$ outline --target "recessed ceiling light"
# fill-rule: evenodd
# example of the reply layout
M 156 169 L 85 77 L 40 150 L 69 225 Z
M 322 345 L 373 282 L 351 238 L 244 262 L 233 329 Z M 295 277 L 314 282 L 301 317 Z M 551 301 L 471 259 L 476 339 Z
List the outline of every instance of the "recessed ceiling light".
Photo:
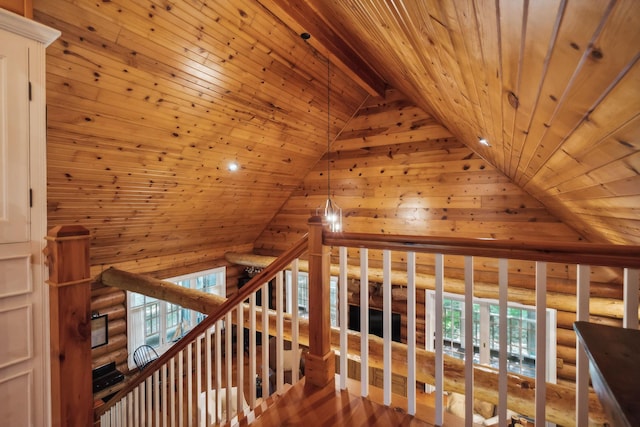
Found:
M 237 171 L 239 169 L 239 165 L 235 162 L 232 162 L 228 164 L 228 170 L 234 172 L 232 171 Z
M 484 138 L 480 138 L 479 141 L 479 143 L 483 145 L 488 147 L 489 146 L 490 146 L 489 142 Z

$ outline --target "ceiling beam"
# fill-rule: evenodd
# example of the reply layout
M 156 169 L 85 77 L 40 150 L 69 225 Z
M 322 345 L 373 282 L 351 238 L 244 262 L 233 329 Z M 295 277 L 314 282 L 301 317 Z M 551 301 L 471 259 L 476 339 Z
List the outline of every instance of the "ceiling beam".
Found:
M 361 56 L 338 35 L 317 11 L 306 2 L 298 0 L 258 0 L 262 5 L 281 21 L 299 34 L 307 33 L 312 36 L 307 42 L 320 52 L 326 52 L 334 64 L 371 95 L 384 97 L 387 84 L 381 76 L 363 60 Z

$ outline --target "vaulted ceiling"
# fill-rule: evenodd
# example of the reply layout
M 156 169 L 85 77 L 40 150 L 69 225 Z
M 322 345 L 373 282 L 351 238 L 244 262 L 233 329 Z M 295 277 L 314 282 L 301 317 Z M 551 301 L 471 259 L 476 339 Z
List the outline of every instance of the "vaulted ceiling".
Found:
M 47 49 L 49 224 L 85 223 L 101 243 L 92 251 L 97 264 L 117 256 L 130 259 L 183 256 L 186 263 L 198 263 L 198 249 L 215 246 L 243 248 L 254 241 L 306 175 L 324 156 L 328 147 L 364 103 L 391 88 L 398 89 L 457 138 L 590 241 L 640 244 L 640 2 L 633 0 L 539 0 L 446 1 L 380 0 L 307 1 L 271 0 L 201 1 L 135 0 L 34 0 L 34 19 L 62 31 L 62 37 Z M 226 168 L 234 160 L 241 168 L 235 174 Z M 478 144 L 485 137 L 490 146 Z
M 555 0 L 533 1 L 362 1 L 356 0 L 303 2 L 280 0 L 263 0 L 264 5 L 291 19 L 285 21 L 298 31 L 311 31 L 321 45 L 358 73 L 372 91 L 379 87 L 376 75 L 405 94 L 426 111 L 431 113 L 457 137 L 590 240 L 623 243 L 640 243 L 640 1 L 573 1 Z M 485 138 L 491 146 L 478 144 L 480 138 Z

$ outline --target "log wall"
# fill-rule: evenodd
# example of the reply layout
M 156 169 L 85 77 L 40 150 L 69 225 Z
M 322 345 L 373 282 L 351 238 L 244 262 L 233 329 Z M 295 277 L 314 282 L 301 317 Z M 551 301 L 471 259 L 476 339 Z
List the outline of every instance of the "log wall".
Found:
M 121 372 L 128 373 L 127 327 L 126 292 L 122 290 L 93 282 L 91 296 L 91 309 L 93 314 L 108 314 L 108 331 L 109 337 L 107 345 L 92 349 L 92 367 L 95 368 L 114 361 Z M 149 267 L 154 268 L 162 263 L 162 259 L 149 259 L 133 262 L 114 263 L 109 265 L 117 267 L 130 272 L 137 272 L 161 279 L 213 268 L 226 266 L 226 274 L 227 296 L 234 294 L 238 288 L 238 280 L 245 275 L 244 267 L 232 264 L 222 257 L 191 265 L 186 265 L 155 271 L 145 271 Z M 106 265 L 93 265 L 91 271 L 94 278 L 102 271 L 106 269 Z M 208 255 L 203 252 L 199 257 L 203 258 Z M 208 251 L 209 255 L 214 251 Z
M 325 202 L 327 195 L 327 163 L 331 165 L 331 192 L 333 200 L 343 209 L 344 229 L 353 232 L 507 239 L 529 241 L 581 241 L 582 236 L 553 215 L 539 202 L 449 134 L 447 130 L 396 91 L 388 91 L 386 99 L 371 97 L 332 144 L 328 163 L 326 157 L 311 171 L 255 243 L 254 254 L 277 255 L 306 232 L 307 217 Z M 621 270 L 599 267 L 592 272 L 591 296 L 604 299 L 600 312 L 593 320 L 601 323 L 620 324 L 619 315 L 606 301 L 620 301 L 622 296 Z M 575 377 L 575 335 L 571 325 L 575 315 L 575 304 L 569 298 L 566 308 L 558 312 L 557 346 L 559 378 L 573 381 Z M 575 295 L 576 266 L 548 263 L 548 289 L 560 295 Z M 511 261 L 509 281 L 511 295 L 534 288 L 534 262 Z M 475 281 L 497 284 L 497 260 L 475 258 Z M 455 279 L 463 279 L 463 257 L 447 256 L 445 260 L 445 276 Z M 427 255 L 419 255 L 418 273 L 433 274 L 433 259 Z M 370 267 L 380 266 L 382 257 L 380 251 L 369 251 Z M 394 301 L 394 310 L 403 314 L 403 336 L 406 336 L 406 319 L 403 301 Z M 393 254 L 393 268 L 399 271 L 406 269 L 402 255 Z M 418 304 L 418 328 L 424 328 L 424 305 Z M 381 297 L 374 295 L 370 306 L 382 308 Z M 349 250 L 349 258 L 355 260 L 359 257 L 358 250 Z M 358 303 L 360 294 L 352 293 L 349 303 Z M 419 333 L 419 343 L 424 344 L 424 336 Z

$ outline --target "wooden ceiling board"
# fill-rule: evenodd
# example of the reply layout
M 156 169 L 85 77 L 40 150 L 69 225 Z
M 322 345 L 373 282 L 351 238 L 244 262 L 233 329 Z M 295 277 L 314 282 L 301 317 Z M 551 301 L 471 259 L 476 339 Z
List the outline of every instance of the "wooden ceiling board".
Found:
M 602 21 L 602 14 L 607 12 L 607 2 L 599 2 L 598 8 L 580 7 L 574 2 L 567 2 L 562 15 L 562 22 L 558 29 L 550 55 L 547 69 L 531 124 L 528 131 L 523 137 L 528 148 L 519 159 L 520 166 L 517 170 L 525 170 L 539 159 L 540 151 L 553 151 L 583 118 L 584 103 L 576 102 L 575 97 L 585 90 L 580 80 L 581 69 L 588 53 L 579 51 L 578 46 L 588 46 Z M 524 180 L 521 173 L 516 173 L 516 179 Z M 583 75 L 590 75 L 587 70 Z
M 510 176 L 515 177 L 522 161 L 522 157 L 526 154 L 525 145 L 527 135 L 530 131 L 534 113 L 535 113 L 541 93 L 542 85 L 547 72 L 551 53 L 550 48 L 555 40 L 560 23 L 561 13 L 556 15 L 555 13 L 550 16 L 549 11 L 557 11 L 565 3 L 559 0 L 540 2 L 530 2 L 525 12 L 526 21 L 523 25 L 522 50 L 519 60 L 517 99 L 517 106 L 509 162 Z
M 268 246 L 261 233 L 285 244 L 280 231 L 289 227 L 277 217 L 290 218 L 285 204 L 294 200 L 291 212 L 312 211 L 324 202 L 327 163 L 332 169 L 332 193 L 345 206 L 358 201 L 350 216 L 386 216 L 396 207 L 399 217 L 410 216 L 425 196 L 436 213 L 453 208 L 450 221 L 424 214 L 437 222 L 430 230 L 471 236 L 483 233 L 473 228 L 472 212 L 496 229 L 493 235 L 528 238 L 539 221 L 550 227 L 540 234 L 560 239 L 640 243 L 639 161 L 640 73 L 640 3 L 633 0 L 534 1 L 510 0 L 415 1 L 411 0 L 238 0 L 228 1 L 110 0 L 34 0 L 34 19 L 62 31 L 62 37 L 47 48 L 49 226 L 80 223 L 92 230 L 97 264 L 110 265 L 109 252 L 117 253 L 121 262 L 150 266 L 170 252 L 187 255 L 201 265 L 208 255 L 198 252 L 223 247 Z M 377 227 L 389 231 L 410 227 L 415 221 L 392 221 Z M 576 228 L 574 234 L 558 226 L 558 218 Z M 233 175 L 226 166 L 236 160 L 241 169 Z M 511 225 L 509 219 L 532 226 L 531 230 Z M 490 147 L 479 146 L 480 136 L 489 139 Z M 312 34 L 307 42 L 299 36 L 303 31 Z M 507 213 L 521 206 L 522 216 Z M 290 224 L 296 235 L 302 226 Z M 327 77 L 327 56 L 332 64 Z
M 501 0 L 498 5 L 499 10 L 498 19 L 499 23 L 498 50 L 494 55 L 499 55 L 499 67 L 496 71 L 501 80 L 500 93 L 500 98 L 495 101 L 494 109 L 500 106 L 502 114 L 502 134 L 496 139 L 503 144 L 496 143 L 495 140 L 490 140 L 495 148 L 496 156 L 502 161 L 496 164 L 506 175 L 511 176 L 511 160 L 513 149 L 513 141 L 515 129 L 515 121 L 518 104 L 517 94 L 519 90 L 519 74 L 521 62 L 523 29 L 525 13 L 525 1 Z
M 433 1 L 418 2 L 398 0 L 328 2 L 313 0 L 310 6 L 333 32 L 357 47 L 357 52 L 393 87 L 404 93 L 474 151 L 541 200 L 556 196 L 552 186 L 560 184 L 553 177 L 559 174 L 566 180 L 593 181 L 595 175 L 616 182 L 621 176 L 601 176 L 599 163 L 575 163 L 576 152 L 588 152 L 600 139 L 588 134 L 586 129 L 593 129 L 596 115 L 602 117 L 595 125 L 601 138 L 616 133 L 622 124 L 638 114 L 637 100 L 640 96 L 640 84 L 628 76 L 637 65 L 640 42 L 640 3 L 629 0 L 568 2 L 556 0 L 530 2 L 509 0 L 445 2 Z M 587 217 L 578 221 L 571 208 L 558 199 L 552 210 L 570 224 L 575 220 L 582 232 L 589 229 Z M 640 242 L 640 237 L 624 228 L 617 237 L 617 241 Z M 588 237 L 597 241 L 609 241 L 614 227 L 606 236 L 591 232 Z M 621 157 L 610 160 L 613 165 L 629 170 L 628 161 Z M 487 137 L 492 147 L 482 147 L 477 144 L 478 137 Z M 626 141 L 635 153 L 639 140 Z M 617 113 L 605 112 L 604 104 Z M 288 2 L 271 0 L 281 5 Z
M 251 243 L 327 148 L 327 88 L 326 59 L 254 1 L 215 4 L 120 1 L 98 3 L 87 1 L 40 2 L 36 7 L 37 20 L 62 30 L 63 36 L 49 49 L 50 67 L 48 71 L 48 183 L 50 224 L 79 223 L 91 229 L 93 265 L 161 257 L 166 253 L 184 254 L 216 247 L 231 247 Z M 368 94 L 339 69 L 333 69 L 330 77 L 337 95 L 331 106 L 330 133 L 337 134 Z M 225 168 L 232 159 L 240 164 L 240 170 L 233 175 Z M 199 263 L 208 256 L 197 256 Z
M 612 169 L 624 170 L 625 158 L 636 158 L 640 149 L 640 99 L 637 92 L 629 89 L 635 87 L 640 88 L 640 62 L 636 62 L 620 81 L 597 106 L 564 143 L 561 150 L 557 150 L 535 177 L 524 187 L 536 194 L 543 194 L 543 192 L 553 192 L 553 188 L 570 181 L 578 181 L 604 166 L 610 165 Z
M 637 46 L 640 46 L 640 31 L 635 35 L 619 31 L 622 22 L 627 16 L 640 15 L 640 4 L 636 2 L 634 10 L 621 7 L 614 8 L 610 15 L 606 15 L 607 10 L 603 11 L 607 19 L 600 24 L 602 28 L 596 28 L 593 40 L 588 44 L 594 46 L 586 52 L 584 57 L 575 69 L 575 74 L 567 85 L 565 92 L 560 99 L 558 110 L 553 121 L 545 122 L 544 126 L 550 129 L 544 136 L 534 139 L 537 143 L 527 163 L 521 169 L 521 176 L 516 176 L 516 180 L 524 185 L 529 177 L 535 174 L 539 169 L 573 131 L 598 105 L 618 83 L 638 59 Z M 617 52 L 610 57 L 604 57 L 605 53 Z

